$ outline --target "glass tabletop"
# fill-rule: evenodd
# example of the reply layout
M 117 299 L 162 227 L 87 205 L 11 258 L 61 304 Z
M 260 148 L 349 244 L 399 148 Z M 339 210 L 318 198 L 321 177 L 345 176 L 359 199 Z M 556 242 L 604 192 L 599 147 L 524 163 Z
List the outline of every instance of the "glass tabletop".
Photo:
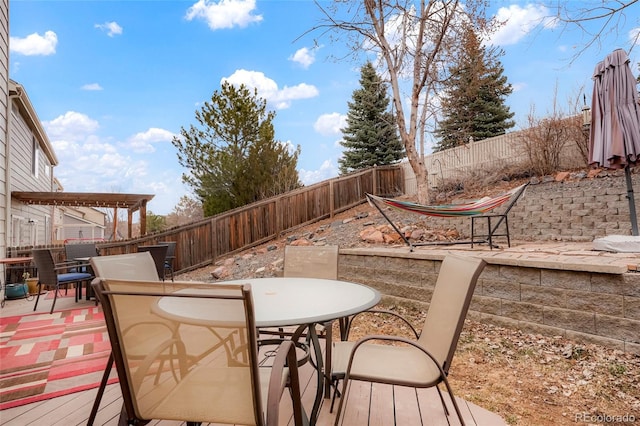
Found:
M 380 294 L 377 290 L 361 284 L 336 280 L 305 278 L 258 278 L 219 282 L 219 284 L 251 284 L 256 327 L 275 327 L 317 323 L 321 323 L 354 314 L 368 309 L 376 305 L 380 299 Z M 206 299 L 165 298 L 158 303 L 159 308 L 166 313 L 202 324 L 211 321 L 222 320 L 223 313 L 208 309 L 210 305 Z

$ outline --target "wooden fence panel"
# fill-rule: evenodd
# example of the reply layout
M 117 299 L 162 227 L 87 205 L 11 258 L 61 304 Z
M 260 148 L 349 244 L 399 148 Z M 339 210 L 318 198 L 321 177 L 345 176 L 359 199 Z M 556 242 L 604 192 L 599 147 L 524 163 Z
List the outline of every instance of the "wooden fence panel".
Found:
M 385 196 L 402 194 L 404 190 L 404 172 L 399 165 L 369 168 L 368 169 L 305 187 L 226 212 L 186 225 L 132 239 L 98 244 L 102 255 L 109 255 L 136 252 L 139 245 L 149 245 L 167 241 L 176 241 L 176 257 L 174 261 L 174 271 L 182 272 L 198 268 L 214 262 L 217 257 L 244 250 L 276 238 L 283 232 L 322 219 L 327 218 L 364 202 L 366 192 Z M 30 255 L 31 247 L 19 247 L 11 250 L 18 255 Z M 63 246 L 52 246 L 57 256 L 63 261 L 64 251 Z

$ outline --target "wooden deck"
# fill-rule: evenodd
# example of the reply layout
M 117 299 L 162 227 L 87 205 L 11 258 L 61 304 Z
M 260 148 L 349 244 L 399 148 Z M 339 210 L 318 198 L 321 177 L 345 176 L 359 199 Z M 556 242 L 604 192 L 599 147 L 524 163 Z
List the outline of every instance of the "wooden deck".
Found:
M 355 382 L 351 390 L 342 424 L 350 426 L 363 425 L 454 425 L 459 424 L 452 406 L 449 401 L 449 410 L 452 415 L 447 419 L 442 408 L 437 392 L 433 389 L 415 390 L 396 386 L 369 384 Z M 0 424 L 10 426 L 23 426 L 28 424 L 69 426 L 86 424 L 97 390 L 93 389 L 44 401 L 0 411 Z M 100 425 L 116 425 L 121 407 L 121 392 L 118 384 L 107 386 L 95 424 Z M 506 425 L 503 419 L 497 415 L 457 397 L 466 424 L 494 426 Z M 310 413 L 316 389 L 316 382 L 313 370 L 310 365 L 305 365 L 300 372 L 303 389 L 303 404 Z M 12 300 L 7 302 L 0 312 L 1 317 L 32 313 L 34 301 L 25 300 Z M 320 426 L 334 425 L 335 413 L 329 413 L 331 400 L 324 398 L 317 425 Z M 282 401 L 279 424 L 284 425 L 292 425 L 290 401 L 285 394 Z M 69 309 L 92 303 L 84 301 L 76 304 L 72 298 L 60 298 L 56 304 L 57 310 Z M 41 299 L 37 312 L 48 312 L 51 301 Z M 165 426 L 186 424 L 173 421 L 156 421 L 149 424 Z M 445 393 L 445 401 L 449 397 Z

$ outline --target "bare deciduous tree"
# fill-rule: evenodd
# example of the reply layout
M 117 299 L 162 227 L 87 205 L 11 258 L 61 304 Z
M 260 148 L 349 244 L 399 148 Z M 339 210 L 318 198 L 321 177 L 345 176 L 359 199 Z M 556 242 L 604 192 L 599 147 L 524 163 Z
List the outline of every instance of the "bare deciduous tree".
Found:
M 547 112 L 542 119 L 536 115 L 535 106 L 532 106 L 528 117 L 527 129 L 520 134 L 526 156 L 528 160 L 528 168 L 534 173 L 542 176 L 554 173 L 561 169 L 561 156 L 563 148 L 568 144 L 576 144 L 582 161 L 586 167 L 588 152 L 588 140 L 583 129 L 583 116 L 578 112 L 579 96 L 568 100 L 570 108 L 568 113 L 558 106 L 557 95 L 557 85 L 555 87 L 552 110 Z
M 462 22 L 472 22 L 477 28 L 485 29 L 487 22 L 484 16 L 486 2 L 482 0 L 471 0 L 463 3 L 458 0 L 422 1 L 406 0 L 369 0 L 354 2 L 336 0 L 327 6 L 316 0 L 317 5 L 324 14 L 323 20 L 308 32 L 320 32 L 324 35 L 337 36 L 337 40 L 347 43 L 353 54 L 372 53 L 376 55 L 378 62 L 384 69 L 393 94 L 393 108 L 400 135 L 409 161 L 417 179 L 418 201 L 424 204 L 428 199 L 428 173 L 424 160 L 424 135 L 426 122 L 433 116 L 437 102 L 433 102 L 439 89 L 439 83 L 444 77 L 451 52 L 456 46 Z
M 166 216 L 166 223 L 168 227 L 180 226 L 200 220 L 204 218 L 204 212 L 203 214 L 202 204 L 198 201 L 184 194 L 180 199 L 178 204 L 174 207 L 173 211 Z
M 576 59 L 594 44 L 600 45 L 603 38 L 610 34 L 617 34 L 626 22 L 635 20 L 637 25 L 640 26 L 640 0 L 602 0 L 595 2 L 575 2 L 558 0 L 547 7 L 557 12 L 555 18 L 566 27 L 577 26 L 588 38 L 583 47 L 577 51 L 572 59 Z M 629 42 L 632 48 L 640 43 L 640 31 L 635 31 L 634 39 Z

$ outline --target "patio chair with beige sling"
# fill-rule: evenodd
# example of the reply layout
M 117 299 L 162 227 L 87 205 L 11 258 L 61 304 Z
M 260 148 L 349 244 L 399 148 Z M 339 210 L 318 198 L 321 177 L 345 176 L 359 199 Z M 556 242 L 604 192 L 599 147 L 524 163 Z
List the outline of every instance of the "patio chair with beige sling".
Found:
M 336 382 L 343 381 L 335 424 L 340 424 L 348 400 L 350 385 L 352 381 L 361 381 L 417 388 L 436 388 L 447 416 L 449 415 L 444 398 L 438 385 L 444 383 L 461 424 L 465 423 L 448 381 L 447 377 L 477 280 L 485 265 L 484 261 L 478 258 L 447 255 L 442 262 L 422 331 L 418 333 L 408 320 L 393 312 L 387 311 L 379 311 L 396 317 L 403 321 L 415 335 L 415 340 L 397 336 L 372 335 L 363 337 L 357 341 L 342 341 L 334 343 L 331 377 Z M 359 314 L 351 318 L 346 334 L 355 320 Z
M 308 278 L 331 279 L 336 280 L 338 276 L 338 257 L 339 247 L 334 245 L 318 246 L 299 246 L 287 245 L 285 248 L 283 276 L 290 278 Z M 278 335 L 277 339 L 260 338 L 259 343 L 260 347 L 277 344 L 286 336 L 290 336 L 295 333 L 287 332 L 282 328 L 276 329 L 260 329 L 259 334 L 264 335 Z M 332 337 L 331 322 L 317 326 L 316 334 L 321 338 L 325 338 L 327 342 L 331 342 Z M 331 346 L 326 345 L 324 367 L 329 368 L 331 361 Z M 308 351 L 303 358 L 309 358 L 310 338 L 307 334 L 307 342 L 303 345 L 299 345 L 300 349 Z M 326 395 L 330 394 L 330 381 L 327 377 L 325 388 Z M 321 356 L 320 348 L 313 347 L 316 359 Z M 292 337 L 296 343 L 301 336 L 296 335 Z
M 129 314 L 119 322 L 124 327 L 126 338 L 130 343 L 127 348 L 129 359 L 144 359 L 153 348 L 157 346 L 158 342 L 164 341 L 179 333 L 181 340 L 188 342 L 186 358 L 190 365 L 222 345 L 221 340 L 229 338 L 230 332 L 223 336 L 212 335 L 202 338 L 202 327 L 184 324 L 179 330 L 175 329 L 174 324 L 150 312 L 153 306 L 143 304 L 150 299 L 128 299 L 120 304 L 132 303 L 128 308 Z M 118 279 L 129 280 L 133 283 L 140 281 L 150 281 L 159 282 L 157 263 L 148 250 L 135 253 L 94 257 L 90 260 L 93 271 L 98 279 Z M 89 425 L 93 422 L 97 413 L 101 399 L 108 381 L 113 361 L 113 352 L 105 369 L 90 417 Z
M 107 328 L 111 342 L 123 398 L 123 404 L 119 424 L 142 424 L 151 420 L 166 420 L 223 424 L 264 425 L 278 426 L 280 400 L 286 386 L 290 387 L 295 425 L 302 425 L 305 418 L 301 404 L 299 379 L 293 342 L 285 340 L 279 347 L 273 365 L 269 367 L 259 367 L 255 320 L 250 285 L 220 285 L 99 279 L 94 281 L 93 286 L 103 306 Z M 181 339 L 178 332 L 156 343 L 143 360 L 130 357 L 129 350 L 134 343 L 128 336 L 129 317 L 134 314 L 138 322 L 145 313 L 148 323 L 158 323 L 157 314 L 163 315 L 160 300 L 164 303 L 187 298 L 205 300 L 213 312 L 220 312 L 220 317 L 202 327 L 201 334 L 206 339 L 211 334 L 226 334 L 230 328 L 235 330 L 235 347 L 227 344 L 191 365 L 187 357 L 190 343 Z M 167 314 L 165 319 L 177 331 L 190 320 L 183 316 Z M 151 310 L 147 309 L 130 312 L 133 305 L 153 306 Z

